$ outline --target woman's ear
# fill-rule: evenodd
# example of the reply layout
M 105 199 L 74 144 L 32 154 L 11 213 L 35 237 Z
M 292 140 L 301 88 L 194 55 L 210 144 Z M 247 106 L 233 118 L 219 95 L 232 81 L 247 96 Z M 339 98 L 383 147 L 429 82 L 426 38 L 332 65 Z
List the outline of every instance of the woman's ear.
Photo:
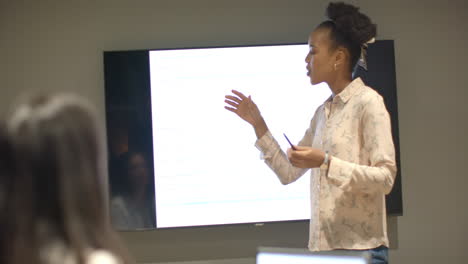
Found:
M 335 55 L 335 61 L 334 66 L 335 70 L 337 70 L 343 67 L 346 67 L 346 63 L 348 54 L 346 49 L 341 47 L 339 47 L 336 52 Z

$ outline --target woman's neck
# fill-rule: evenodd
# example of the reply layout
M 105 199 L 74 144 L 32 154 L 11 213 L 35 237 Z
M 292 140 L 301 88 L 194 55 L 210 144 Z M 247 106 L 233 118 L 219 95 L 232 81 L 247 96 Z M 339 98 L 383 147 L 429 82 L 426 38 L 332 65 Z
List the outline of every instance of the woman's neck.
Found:
M 333 94 L 333 96 L 335 96 L 342 92 L 351 82 L 352 80 L 351 76 L 348 76 L 344 77 L 337 77 L 336 79 L 329 83 L 328 84 Z

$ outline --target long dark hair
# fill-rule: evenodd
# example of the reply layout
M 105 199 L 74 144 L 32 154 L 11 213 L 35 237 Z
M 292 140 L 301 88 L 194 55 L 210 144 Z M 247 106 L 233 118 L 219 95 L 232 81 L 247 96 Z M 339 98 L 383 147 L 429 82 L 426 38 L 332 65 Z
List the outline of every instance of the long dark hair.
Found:
M 14 169 L 10 176 L 11 182 L 5 210 L 8 216 L 5 220 L 9 240 L 6 259 L 8 263 L 46 263 L 41 256 L 43 248 L 53 242 L 58 242 L 81 263 L 86 263 L 86 252 L 95 249 L 106 249 L 127 264 L 130 260 L 127 253 L 112 229 L 110 224 L 107 203 L 107 180 L 105 176 L 105 152 L 102 129 L 96 118 L 94 109 L 83 99 L 77 96 L 64 94 L 56 95 L 36 95 L 15 106 L 7 120 L 7 131 L 11 146 Z

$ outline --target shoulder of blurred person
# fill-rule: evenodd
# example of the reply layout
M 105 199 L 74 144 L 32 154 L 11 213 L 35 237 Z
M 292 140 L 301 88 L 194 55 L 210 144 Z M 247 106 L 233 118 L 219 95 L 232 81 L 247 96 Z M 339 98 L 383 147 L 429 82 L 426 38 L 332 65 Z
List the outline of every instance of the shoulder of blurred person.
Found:
M 116 256 L 114 256 L 111 252 L 104 250 L 95 250 L 89 255 L 87 260 L 87 264 L 119 264 L 122 262 L 118 260 Z
M 126 229 L 130 227 L 129 221 L 128 221 L 130 217 L 129 215 L 129 211 L 125 202 L 124 198 L 121 196 L 117 196 L 113 198 L 112 197 L 110 206 L 111 220 L 114 228 L 119 229 Z
M 58 242 L 54 242 L 43 248 L 40 253 L 42 261 L 47 264 L 77 264 L 78 262 L 76 255 L 71 251 L 65 247 L 62 243 Z M 95 250 L 88 249 L 85 255 L 86 255 L 84 263 L 87 264 L 122 264 L 122 261 L 118 259 L 115 255 L 108 251 L 103 249 L 93 249 Z

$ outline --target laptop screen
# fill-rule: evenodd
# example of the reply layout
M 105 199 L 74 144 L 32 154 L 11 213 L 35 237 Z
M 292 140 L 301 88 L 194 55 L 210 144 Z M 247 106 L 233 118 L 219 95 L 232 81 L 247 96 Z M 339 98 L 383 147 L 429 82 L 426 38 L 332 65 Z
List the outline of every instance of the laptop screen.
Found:
M 292 264 L 290 263 L 299 264 L 368 264 L 368 257 L 366 253 L 360 252 L 352 253 L 354 252 L 335 251 L 315 253 L 302 249 L 271 248 L 260 248 L 257 254 L 257 264 Z

